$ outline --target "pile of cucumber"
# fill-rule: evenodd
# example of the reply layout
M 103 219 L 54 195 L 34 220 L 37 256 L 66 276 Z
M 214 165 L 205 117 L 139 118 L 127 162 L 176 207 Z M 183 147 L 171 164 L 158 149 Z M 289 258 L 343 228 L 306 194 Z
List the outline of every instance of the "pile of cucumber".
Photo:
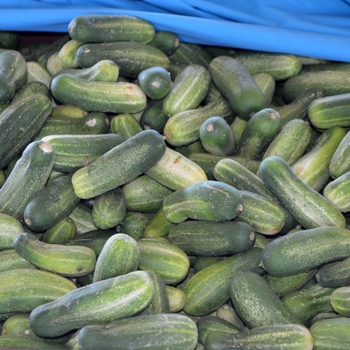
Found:
M 92 15 L 73 18 L 64 34 L 51 43 L 38 42 L 20 46 L 21 33 L 0 31 L 0 320 L 1 324 L 0 349 L 75 349 L 264 350 L 349 350 L 350 343 L 350 63 L 326 61 L 318 58 L 217 47 L 181 42 L 175 32 L 157 30 L 149 21 L 132 16 Z

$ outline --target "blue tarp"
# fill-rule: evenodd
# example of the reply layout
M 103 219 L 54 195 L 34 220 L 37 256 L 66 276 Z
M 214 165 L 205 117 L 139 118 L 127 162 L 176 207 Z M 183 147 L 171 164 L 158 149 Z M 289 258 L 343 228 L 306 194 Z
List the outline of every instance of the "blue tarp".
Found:
M 0 5 L 0 30 L 12 30 L 30 32 L 67 32 L 69 22 L 76 16 L 91 14 L 125 14 L 137 16 L 149 20 L 154 26 L 156 30 L 167 30 L 175 32 L 181 41 L 193 43 L 272 52 L 287 53 L 338 61 L 350 62 L 350 0 L 239 0 L 147 0 L 143 1 L 121 0 L 89 0 L 85 1 L 69 0 L 29 0 L 25 1 L 15 0 L 1 0 Z

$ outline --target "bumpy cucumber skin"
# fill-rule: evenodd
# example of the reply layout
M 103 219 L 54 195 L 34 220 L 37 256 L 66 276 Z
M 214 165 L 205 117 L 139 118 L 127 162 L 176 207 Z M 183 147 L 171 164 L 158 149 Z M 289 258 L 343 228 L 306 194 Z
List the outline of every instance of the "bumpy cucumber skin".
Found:
M 319 227 L 311 229 L 300 230 L 275 239 L 268 244 L 264 249 L 261 256 L 262 267 L 270 274 L 276 276 L 288 276 L 308 271 L 317 268 L 322 265 L 334 261 L 341 260 L 349 256 L 350 248 L 350 232 L 348 229 L 336 227 Z
M 342 316 L 349 317 L 350 315 L 350 287 L 346 286 L 342 287 L 340 287 L 335 289 L 332 293 L 330 297 L 330 301 L 332 309 L 337 313 Z
M 165 54 L 169 56 L 174 53 L 177 49 L 180 43 L 180 42 L 176 33 L 174 32 L 162 30 L 158 30 L 157 32 L 156 30 L 153 39 L 148 44 L 157 48 L 164 52 Z
M 76 171 L 73 176 L 72 181 L 76 195 L 81 198 L 91 198 L 118 187 L 135 178 L 146 171 L 158 161 L 160 160 L 164 153 L 166 147 L 162 136 L 157 132 L 153 130 L 145 130 L 130 138 L 102 155 L 91 164 Z
M 87 325 L 94 324 L 102 324 L 115 320 L 132 316 L 145 309 L 150 303 L 154 295 L 154 287 L 153 282 L 147 271 L 135 271 L 128 274 L 101 281 L 76 289 L 53 301 L 36 307 L 30 314 L 30 324 L 34 332 L 38 335 L 44 337 L 56 337 L 75 329 L 81 328 Z
M 234 187 L 218 181 L 207 180 L 197 182 L 170 194 L 164 199 L 162 208 L 166 218 L 173 223 L 179 223 L 189 219 L 223 221 L 233 219 L 239 215 L 243 209 L 241 193 Z M 223 209 L 216 211 L 219 205 Z
M 340 176 L 349 171 L 350 171 L 350 162 L 348 161 L 350 158 L 350 132 L 348 131 L 346 135 L 343 138 L 338 146 L 331 159 L 329 166 L 329 171 L 332 178 L 334 179 Z
M 72 105 L 83 108 L 88 111 L 119 113 L 136 113 L 141 111 L 146 107 L 147 97 L 140 87 L 132 83 L 100 81 L 88 81 L 78 77 L 65 74 L 60 74 L 53 79 L 51 83 L 51 90 L 54 97 L 62 103 Z
M 225 56 L 217 56 L 209 63 L 209 69 L 214 83 L 223 96 L 227 98 L 232 108 L 241 119 L 249 120 L 251 116 L 265 107 L 265 100 L 264 95 L 248 70 L 237 60 L 231 57 Z
M 55 159 L 55 153 L 52 147 L 47 142 L 41 141 L 32 141 L 25 149 L 4 184 L 0 190 L 0 212 L 10 215 L 19 220 L 23 218 L 24 211 L 26 206 L 34 194 L 36 194 L 46 183 L 52 170 Z
M 261 178 L 265 184 L 276 196 L 286 208 L 303 227 L 307 229 L 324 226 L 345 227 L 345 219 L 342 213 L 331 203 L 319 193 L 299 179 L 285 160 L 278 156 L 270 156 L 261 162 L 259 169 L 259 173 Z
M 328 199 L 332 203 L 342 212 L 346 213 L 350 211 L 350 205 L 349 201 L 350 197 L 350 170 L 332 181 L 328 182 L 328 183 L 323 189 L 323 193 L 324 197 Z
M 24 230 L 22 223 L 18 220 L 10 215 L 2 213 L 0 213 L 0 251 L 8 249 L 11 249 L 13 246 L 13 240 L 15 236 L 19 233 L 23 232 Z
M 97 325 L 86 326 L 79 332 L 78 339 L 78 344 L 87 350 L 99 348 L 102 349 L 109 349 L 111 344 L 116 344 L 134 349 L 144 349 L 148 347 L 155 349 L 190 350 L 195 349 L 198 339 L 197 328 L 195 323 L 191 318 L 186 315 L 178 314 L 161 313 L 156 315 L 139 315 L 129 319 L 114 321 L 107 326 Z
M 40 269 L 48 271 L 67 277 L 76 277 L 90 273 L 94 270 L 96 262 L 96 256 L 94 251 L 88 247 L 71 245 L 71 246 L 56 244 L 50 244 L 38 240 L 34 234 L 27 232 L 19 234 L 14 238 L 13 246 L 17 253 L 24 258 Z
M 132 41 L 148 43 L 153 39 L 155 32 L 153 25 L 149 22 L 143 19 L 134 16 L 124 15 L 85 15 L 74 17 L 68 25 L 68 32 L 71 38 L 84 43 L 87 42 L 103 42 L 126 41 Z
M 346 286 L 350 283 L 350 256 L 344 260 L 333 262 L 326 264 L 317 270 L 316 277 L 315 275 L 317 281 L 321 286 L 326 287 L 336 288 Z

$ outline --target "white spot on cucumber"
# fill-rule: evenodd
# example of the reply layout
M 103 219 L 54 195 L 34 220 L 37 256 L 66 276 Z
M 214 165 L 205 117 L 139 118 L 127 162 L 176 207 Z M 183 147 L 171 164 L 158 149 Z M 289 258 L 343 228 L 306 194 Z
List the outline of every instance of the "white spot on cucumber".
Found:
M 44 142 L 40 144 L 39 148 L 45 153 L 51 153 L 53 150 L 52 146 L 48 143 L 46 142 Z
M 95 118 L 92 119 L 87 121 L 86 124 L 87 125 L 90 127 L 91 127 L 95 126 L 97 122 Z
M 206 129 L 208 132 L 212 132 L 214 129 L 213 123 L 212 125 L 211 123 L 207 125 Z

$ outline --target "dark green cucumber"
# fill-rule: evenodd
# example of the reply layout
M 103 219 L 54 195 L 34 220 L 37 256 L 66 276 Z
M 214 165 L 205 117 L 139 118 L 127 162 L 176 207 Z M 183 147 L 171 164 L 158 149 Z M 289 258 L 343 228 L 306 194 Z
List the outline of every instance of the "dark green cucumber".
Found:
M 62 103 L 69 104 L 86 109 L 86 111 L 120 113 L 134 113 L 142 111 L 145 108 L 147 99 L 145 94 L 140 87 L 132 83 L 101 81 L 89 81 L 78 77 L 65 74 L 59 74 L 51 81 L 51 90 L 54 97 Z
M 78 65 L 82 68 L 88 68 L 95 64 L 99 61 L 105 59 L 111 60 L 117 64 L 121 75 L 127 77 L 136 78 L 139 73 L 144 70 L 154 66 L 160 66 L 166 69 L 169 69 L 170 63 L 168 56 L 159 49 L 143 43 L 130 41 L 128 42 L 91 43 L 88 43 L 80 47 L 77 53 L 77 57 Z
M 322 312 L 332 312 L 332 307 L 330 302 L 332 293 L 336 289 L 332 288 L 325 288 L 316 283 L 316 285 L 291 292 L 287 293 L 282 297 L 282 301 L 287 308 L 294 314 L 301 323 L 307 327 L 311 326 L 311 321 L 313 317 Z
M 111 132 L 120 135 L 126 139 L 127 139 L 135 135 L 143 130 L 141 126 L 137 120 L 131 114 L 127 113 L 121 113 L 111 118 L 110 127 Z
M 21 39 L 21 34 L 15 31 L 9 30 L 1 30 L 0 33 L 0 47 L 4 49 L 14 50 L 18 50 L 19 48 L 20 43 Z
M 184 280 L 188 273 L 190 266 L 190 262 L 188 257 L 184 251 L 165 239 L 165 241 L 159 241 L 149 238 L 144 238 L 138 241 L 140 252 L 140 262 L 139 269 L 152 271 L 160 276 L 163 280 L 165 284 L 175 284 Z
M 38 306 L 57 299 L 58 298 L 73 290 L 77 289 L 77 287 L 71 280 L 53 273 L 37 269 L 27 268 L 22 268 L 5 271 L 0 273 L 0 280 L 2 286 L 0 296 L 0 315 L 12 313 L 28 313 Z M 33 292 L 28 293 L 29 289 Z
M 316 322 L 310 327 L 310 331 L 312 336 L 314 340 L 314 350 L 326 350 L 335 349 L 344 350 L 348 349 L 349 343 L 349 335 L 350 319 L 346 317 L 337 317 L 339 318 L 327 319 Z
M 55 159 L 55 153 L 51 145 L 43 141 L 33 141 L 25 148 L 20 158 L 6 180 L 0 191 L 0 212 L 10 215 L 19 220 L 23 218 L 25 208 L 31 199 L 46 183 L 52 170 Z
M 228 56 L 217 56 L 210 62 L 209 69 L 214 83 L 223 96 L 227 98 L 232 108 L 237 114 L 241 118 L 248 120 L 256 113 L 265 107 L 265 100 L 264 95 L 252 76 L 248 70 L 237 60 Z
M 331 309 L 332 309 L 338 314 L 342 316 L 349 317 L 350 315 L 350 288 L 347 286 L 342 286 L 344 287 L 339 287 L 333 290 L 332 294 L 330 295 L 330 299 Z
M 166 147 L 163 139 L 159 133 L 153 130 L 144 130 L 115 147 L 98 158 L 93 163 L 78 170 L 74 174 L 72 180 L 75 192 L 79 198 L 91 198 L 118 187 L 135 178 L 146 171 L 153 165 L 160 160 L 164 153 Z
M 263 73 L 258 73 L 253 75 L 253 77 L 255 81 L 260 88 L 264 95 L 265 99 L 265 108 L 269 107 L 270 104 L 272 100 L 273 96 L 275 92 L 276 84 L 275 80 L 272 75 L 262 72 Z
M 227 332 L 216 331 L 208 334 L 204 349 L 209 350 L 234 349 L 255 350 L 301 350 L 313 350 L 313 338 L 309 330 L 305 326 L 294 324 L 275 324 L 271 325 L 265 325 L 251 329 L 245 332 L 241 332 L 237 334 L 231 334 Z
M 62 172 L 73 172 L 84 166 L 90 164 L 100 156 L 121 143 L 126 140 L 123 136 L 112 133 L 108 133 L 104 134 L 85 134 L 87 135 L 79 134 L 66 134 L 58 135 L 56 134 L 43 137 L 42 140 L 47 142 L 54 148 L 56 155 L 54 170 Z M 68 124 L 69 120 L 65 123 Z
M 80 201 L 80 198 L 75 195 L 72 183 L 72 175 L 65 175 L 59 177 L 45 186 L 45 187 L 31 198 L 27 204 L 23 215 L 25 223 L 30 230 L 37 232 L 44 231 L 50 228 L 62 220 L 70 214 Z
M 166 218 L 173 223 L 179 223 L 189 219 L 219 221 L 231 220 L 238 216 L 243 209 L 241 193 L 234 187 L 218 181 L 206 180 L 208 181 L 200 181 L 176 191 L 170 194 L 164 199 L 162 208 Z M 217 210 L 219 205 L 221 210 Z
M 161 313 L 156 315 L 140 315 L 127 319 L 114 321 L 106 325 L 92 325 L 83 327 L 79 332 L 78 337 L 78 344 L 86 350 L 99 348 L 100 349 L 110 349 L 110 344 L 116 344 L 123 347 L 131 347 L 135 350 L 150 347 L 154 349 L 191 350 L 195 349 L 198 339 L 197 329 L 196 324 L 189 316 L 180 314 Z
M 281 118 L 278 112 L 270 108 L 263 108 L 252 116 L 251 117 L 244 129 L 237 145 L 234 155 L 240 157 L 257 160 L 261 159 L 265 151 L 269 145 L 274 139 L 280 131 L 282 126 L 281 122 Z
M 139 266 L 139 248 L 137 242 L 131 237 L 122 233 L 117 233 L 109 238 L 104 245 L 97 259 L 95 268 L 93 273 L 93 282 L 95 282 L 126 274 L 137 270 Z
M 323 189 L 323 193 L 324 197 L 328 199 L 332 203 L 342 212 L 346 213 L 350 211 L 349 199 L 350 181 L 350 170 L 332 181 L 328 182 Z
M 170 242 L 184 251 L 188 255 L 203 256 L 212 256 L 229 255 L 243 251 L 253 247 L 255 240 L 255 234 L 253 228 L 249 225 L 243 222 L 228 221 L 226 222 L 208 222 L 197 220 L 191 220 L 172 226 L 167 237 Z
M 118 188 L 108 191 L 102 194 L 95 197 L 92 209 L 92 221 L 95 226 L 100 229 L 110 229 L 116 226 L 121 223 L 126 214 L 127 210 L 127 206 L 126 199 L 122 190 L 119 186 Z
M 16 50 L 6 50 L 0 53 L 0 64 L 1 68 L 0 75 L 0 103 L 7 103 L 11 101 L 17 91 L 26 83 L 27 79 L 28 71 L 27 64 L 23 56 Z
M 218 116 L 226 119 L 233 114 L 233 110 L 227 100 L 221 99 L 209 103 L 202 107 L 191 110 L 184 111 L 174 115 L 169 118 L 164 127 L 164 136 L 166 137 L 166 141 L 171 145 L 176 146 L 181 146 L 188 145 L 198 140 L 200 136 L 199 133 L 200 128 L 203 122 L 213 116 Z
M 37 94 L 42 94 L 48 97 L 51 102 L 52 99 L 52 95 L 50 90 L 48 86 L 47 86 L 43 83 L 39 81 L 34 81 L 28 82 L 27 80 L 27 83 L 21 88 L 17 91 L 11 102 L 12 103 L 20 99 Z M 50 116 L 52 116 L 52 111 L 54 107 L 53 106 L 51 112 Z
M 122 221 L 120 225 L 117 226 L 119 231 L 129 235 L 138 241 L 144 237 L 144 232 L 146 227 L 150 222 L 155 215 L 154 213 L 144 213 L 128 211 L 127 212 Z
M 277 276 L 287 276 L 309 271 L 319 267 L 324 264 L 334 261 L 341 260 L 349 256 L 350 246 L 350 230 L 338 227 L 317 227 L 311 229 L 301 230 L 279 237 L 270 242 L 264 249 L 261 257 L 262 265 L 269 274 Z M 310 254 L 311 250 L 314 253 Z
M 96 256 L 94 251 L 90 248 L 83 246 L 52 244 L 40 241 L 36 236 L 28 232 L 23 233 L 19 234 L 14 238 L 13 245 L 14 248 L 18 254 L 40 269 L 55 273 L 67 277 L 75 277 L 87 274 L 95 270 Z
M 170 60 L 175 60 L 187 65 L 191 64 L 195 64 L 200 65 L 207 68 L 210 62 L 210 58 L 207 53 L 203 50 L 201 46 L 194 44 L 187 43 L 180 41 L 174 53 L 169 56 Z
M 140 118 L 139 123 L 143 129 L 153 129 L 157 131 L 162 134 L 164 129 L 164 127 L 169 118 L 165 113 L 163 109 L 163 99 L 159 100 L 149 100 L 147 105 L 143 111 Z
M 300 324 L 300 322 L 282 302 L 278 295 L 274 292 L 265 279 L 256 272 L 245 271 L 234 275 L 230 282 L 229 287 L 230 298 L 234 308 L 243 322 L 249 329 L 274 324 Z
M 345 219 L 341 212 L 331 203 L 324 197 L 301 180 L 293 171 L 286 161 L 282 158 L 278 156 L 270 156 L 262 161 L 260 165 L 259 172 L 261 178 L 265 184 L 276 196 L 297 221 L 306 229 L 317 227 L 326 226 L 345 227 Z
M 153 25 L 148 21 L 138 17 L 126 15 L 86 15 L 74 17 L 68 24 L 68 32 L 71 38 L 84 43 L 101 42 L 128 41 L 134 41 L 146 43 L 152 41 L 155 31 Z
M 125 199 L 127 209 L 133 211 L 154 213 L 161 209 L 163 202 L 164 198 L 172 192 L 172 190 L 164 186 L 150 177 L 144 174 L 129 182 L 122 187 L 122 189 Z
M 317 270 L 316 277 L 317 281 L 321 286 L 325 287 L 336 288 L 346 286 L 350 284 L 350 256 L 344 259 L 339 261 L 329 263 L 324 265 Z
M 154 287 L 152 279 L 147 271 L 134 271 L 124 275 L 93 283 L 83 287 L 78 288 L 51 302 L 36 307 L 30 314 L 30 325 L 34 332 L 39 336 L 51 338 L 56 337 L 91 324 L 103 324 L 114 320 L 121 319 L 133 316 L 145 309 L 150 303 L 154 295 Z M 99 295 L 98 299 L 95 295 Z
M 184 310 L 187 314 L 195 316 L 204 316 L 213 312 L 230 299 L 229 286 L 232 277 L 241 271 L 251 271 L 259 273 L 263 272 L 262 268 L 259 266 L 260 256 L 262 249 L 254 247 L 246 251 L 235 254 L 223 260 L 213 264 L 195 273 L 186 283 L 183 289 L 186 296 L 186 302 Z
M 154 34 L 153 38 L 148 44 L 159 49 L 169 56 L 174 53 L 177 49 L 180 43 L 178 36 L 175 32 L 163 30 L 157 30 Z
M 65 345 L 46 340 L 38 337 L 32 338 L 26 336 L 4 335 L 0 337 L 0 347 L 3 349 L 24 349 L 47 350 L 62 350 L 66 349 Z
M 340 176 L 349 171 L 350 171 L 350 164 L 347 159 L 350 159 L 350 132 L 348 131 L 341 141 L 334 153 L 331 159 L 329 166 L 329 171 L 332 179 L 333 178 L 334 179 Z
M 42 94 L 29 94 L 29 96 L 21 98 L 14 102 L 9 104 L 0 114 L 0 123 L 2 132 L 0 132 L 0 141 L 1 145 L 0 156 L 0 169 L 3 169 L 13 159 L 31 142 L 42 127 L 52 111 L 52 105 L 50 99 L 46 96 Z

